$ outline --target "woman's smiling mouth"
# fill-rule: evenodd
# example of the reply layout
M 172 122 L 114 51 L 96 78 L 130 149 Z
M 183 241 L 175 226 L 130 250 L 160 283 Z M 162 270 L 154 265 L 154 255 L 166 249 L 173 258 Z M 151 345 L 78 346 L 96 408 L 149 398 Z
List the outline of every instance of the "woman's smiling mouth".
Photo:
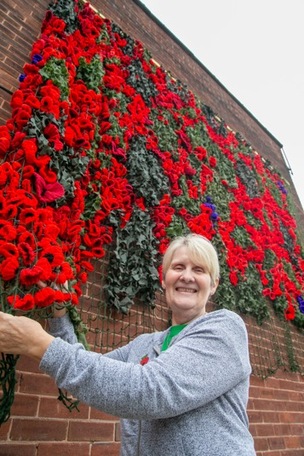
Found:
M 176 291 L 180 292 L 191 293 L 196 293 L 197 291 L 197 290 L 189 288 L 182 287 L 178 287 L 177 286 Z

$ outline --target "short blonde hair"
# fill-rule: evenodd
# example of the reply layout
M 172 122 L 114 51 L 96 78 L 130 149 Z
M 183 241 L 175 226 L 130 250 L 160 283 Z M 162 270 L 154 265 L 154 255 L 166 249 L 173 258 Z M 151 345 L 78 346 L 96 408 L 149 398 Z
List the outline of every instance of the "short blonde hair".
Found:
M 170 244 L 163 257 L 162 268 L 163 279 L 171 264 L 174 253 L 179 247 L 186 246 L 188 249 L 191 260 L 196 264 L 204 267 L 205 271 L 210 275 L 211 279 L 212 285 L 216 285 L 219 278 L 219 263 L 217 251 L 208 239 L 201 235 L 191 233 L 185 236 L 181 236 L 174 239 Z

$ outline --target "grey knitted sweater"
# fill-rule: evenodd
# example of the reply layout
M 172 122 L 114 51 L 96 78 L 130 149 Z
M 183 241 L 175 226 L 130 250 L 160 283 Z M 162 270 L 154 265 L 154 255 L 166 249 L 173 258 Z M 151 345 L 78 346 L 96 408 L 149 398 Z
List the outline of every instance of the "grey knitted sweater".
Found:
M 85 351 L 81 344 L 75 343 L 72 325 L 66 317 L 51 321 L 51 332 L 56 338 L 50 345 L 41 361 L 40 368 L 54 378 L 58 386 L 66 389 L 83 402 L 107 413 L 121 417 L 122 456 L 255 456 L 253 440 L 249 432 L 246 410 L 251 369 L 249 360 L 246 328 L 241 318 L 236 314 L 227 310 L 219 310 L 199 318 L 190 323 L 175 337 L 167 351 L 159 352 L 167 331 L 139 336 L 129 344 L 106 355 Z M 140 361 L 147 355 L 149 359 L 147 364 L 141 366 Z

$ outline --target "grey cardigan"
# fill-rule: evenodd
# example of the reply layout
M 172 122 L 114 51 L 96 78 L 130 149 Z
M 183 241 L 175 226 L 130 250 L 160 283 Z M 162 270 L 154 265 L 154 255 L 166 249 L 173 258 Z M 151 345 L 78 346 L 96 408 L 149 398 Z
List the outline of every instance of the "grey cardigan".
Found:
M 83 402 L 107 413 L 121 417 L 122 456 L 255 456 L 253 440 L 249 431 L 246 411 L 251 369 L 249 359 L 247 333 L 242 319 L 236 314 L 227 310 L 218 310 L 192 321 L 173 340 L 166 352 L 159 352 L 167 331 L 141 335 L 127 345 L 105 355 L 86 351 L 81 344 L 76 343 L 72 325 L 66 316 L 51 322 L 51 331 L 55 338 L 41 360 L 40 368 L 55 379 L 58 386 L 67 390 Z M 149 359 L 148 363 L 141 366 L 140 361 L 147 355 Z

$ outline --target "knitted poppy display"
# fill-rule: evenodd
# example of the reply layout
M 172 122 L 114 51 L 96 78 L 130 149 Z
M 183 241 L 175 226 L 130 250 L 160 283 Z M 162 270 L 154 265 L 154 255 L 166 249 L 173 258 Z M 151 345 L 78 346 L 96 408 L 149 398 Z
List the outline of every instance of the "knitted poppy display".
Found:
M 25 63 L 19 85 L 11 100 L 12 116 L 0 129 L 0 259 L 1 307 L 6 312 L 22 311 L 29 316 L 48 317 L 55 301 L 70 308 L 76 305 L 96 259 L 102 259 L 107 251 L 107 271 L 104 290 L 107 305 L 127 314 L 135 298 L 152 307 L 159 285 L 161 256 L 173 237 L 191 232 L 207 236 L 218 250 L 221 269 L 221 279 L 217 294 L 218 305 L 254 316 L 260 324 L 269 316 L 269 305 L 300 328 L 304 328 L 303 302 L 304 268 L 303 250 L 298 237 L 287 188 L 288 184 L 266 159 L 251 147 L 239 133 L 235 133 L 183 84 L 157 65 L 143 45 L 126 34 L 114 23 L 95 12 L 88 3 L 58 0 L 51 4 L 42 25 L 41 35 L 33 45 L 30 63 Z M 42 290 L 39 285 L 42 281 L 48 285 Z M 68 290 L 61 289 L 64 283 L 69 283 Z

